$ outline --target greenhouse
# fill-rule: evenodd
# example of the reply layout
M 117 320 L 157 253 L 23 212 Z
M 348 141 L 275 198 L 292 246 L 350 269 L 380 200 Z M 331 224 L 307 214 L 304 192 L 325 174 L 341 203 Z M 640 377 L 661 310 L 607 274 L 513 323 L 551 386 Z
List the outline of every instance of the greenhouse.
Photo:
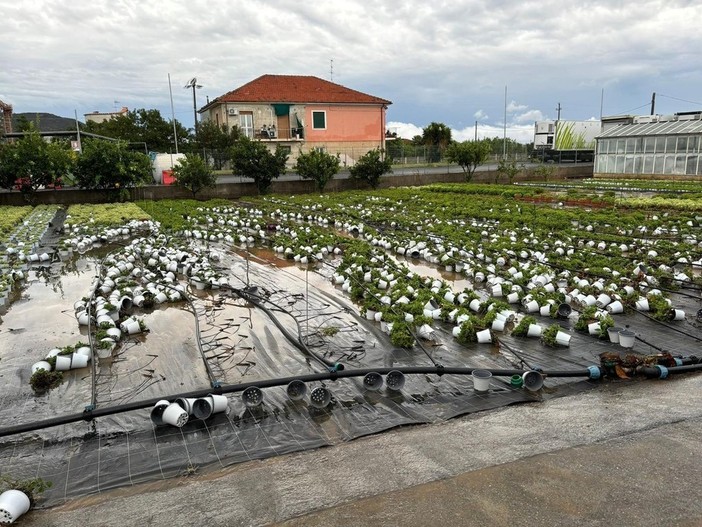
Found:
M 613 127 L 604 131 L 597 139 L 594 176 L 620 175 L 653 176 L 702 176 L 702 121 L 699 113 L 675 115 L 671 120 L 665 120 L 661 117 L 655 116 L 647 117 L 644 123 L 641 118 L 633 123 Z

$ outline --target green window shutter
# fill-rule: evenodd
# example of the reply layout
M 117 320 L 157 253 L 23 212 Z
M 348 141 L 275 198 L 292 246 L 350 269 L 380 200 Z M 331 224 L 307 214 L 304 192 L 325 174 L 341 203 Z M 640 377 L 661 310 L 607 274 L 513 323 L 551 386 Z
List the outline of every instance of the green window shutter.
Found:
M 313 124 L 313 129 L 326 129 L 326 121 L 325 116 L 326 118 L 325 112 L 312 112 Z

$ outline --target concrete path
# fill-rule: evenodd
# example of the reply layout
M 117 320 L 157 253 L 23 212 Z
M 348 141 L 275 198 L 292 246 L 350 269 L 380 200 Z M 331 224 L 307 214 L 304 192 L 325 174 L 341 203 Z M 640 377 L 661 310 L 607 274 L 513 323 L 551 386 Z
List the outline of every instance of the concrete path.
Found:
M 410 427 L 328 448 L 237 465 L 214 473 L 202 469 L 192 476 L 95 495 L 50 510 L 30 512 L 19 524 L 23 526 L 200 526 L 271 525 L 311 526 L 395 525 L 410 526 L 531 525 L 702 525 L 702 461 L 702 446 L 698 432 L 702 423 L 702 375 L 692 375 L 669 380 L 606 384 L 585 394 L 473 415 L 440 424 Z

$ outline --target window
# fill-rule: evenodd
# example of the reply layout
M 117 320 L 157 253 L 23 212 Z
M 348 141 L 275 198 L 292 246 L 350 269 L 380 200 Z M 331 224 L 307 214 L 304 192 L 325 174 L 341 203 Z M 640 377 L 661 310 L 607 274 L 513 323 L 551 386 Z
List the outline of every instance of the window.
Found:
M 252 112 L 240 112 L 239 118 L 240 122 L 240 129 L 242 134 L 247 137 L 252 139 L 254 137 L 253 114 Z
M 313 111 L 312 114 L 313 129 L 326 129 L 326 111 Z
M 649 174 L 653 173 L 653 170 L 654 156 L 650 155 L 646 155 L 645 157 L 644 155 L 643 173 L 645 174 Z
M 687 149 L 688 138 L 687 136 L 677 137 L 677 145 L 676 152 L 679 153 L 686 153 Z

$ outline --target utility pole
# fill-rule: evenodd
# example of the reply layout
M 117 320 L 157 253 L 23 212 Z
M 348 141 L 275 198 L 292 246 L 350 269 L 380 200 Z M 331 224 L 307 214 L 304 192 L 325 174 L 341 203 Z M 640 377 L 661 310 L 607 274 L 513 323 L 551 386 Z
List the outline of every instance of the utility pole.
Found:
M 503 154 L 502 159 L 505 160 L 506 158 L 506 128 L 507 122 L 506 124 L 507 118 L 507 86 L 505 86 L 504 99 L 504 112 L 503 135 Z
M 655 109 L 655 102 L 656 94 L 657 93 L 653 92 L 651 102 L 651 115 L 654 115 Z
M 560 121 L 561 111 L 561 106 L 560 102 L 559 102 L 556 109 L 557 111 L 557 120 Z
M 478 123 L 477 119 L 475 122 L 475 126 L 474 141 L 478 142 L 477 141 L 477 133 L 478 128 L 477 127 Z
M 171 109 L 172 113 L 173 127 L 174 138 L 175 150 L 176 155 L 179 153 L 178 149 L 178 145 L 176 125 L 175 118 L 173 100 L 170 73 L 168 73 L 168 77 L 169 89 Z
M 197 78 L 193 78 L 183 87 L 186 89 L 192 89 L 193 95 L 193 102 L 194 124 L 194 130 L 197 138 L 197 126 L 198 122 L 197 117 L 196 89 L 202 88 L 202 86 L 197 83 Z

